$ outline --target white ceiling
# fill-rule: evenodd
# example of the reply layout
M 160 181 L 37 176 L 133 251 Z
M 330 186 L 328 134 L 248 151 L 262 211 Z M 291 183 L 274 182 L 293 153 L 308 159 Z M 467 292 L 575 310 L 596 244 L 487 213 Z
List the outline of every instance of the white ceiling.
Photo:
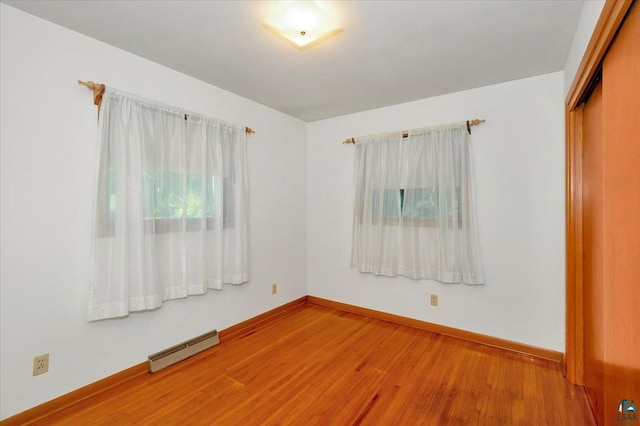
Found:
M 311 121 L 556 71 L 563 69 L 584 0 L 470 1 L 335 1 L 317 2 L 342 23 L 343 32 L 309 49 L 298 50 L 265 29 L 261 23 L 270 13 L 282 6 L 282 2 L 272 1 L 2 1 L 12 6 L 187 74 L 305 121 Z

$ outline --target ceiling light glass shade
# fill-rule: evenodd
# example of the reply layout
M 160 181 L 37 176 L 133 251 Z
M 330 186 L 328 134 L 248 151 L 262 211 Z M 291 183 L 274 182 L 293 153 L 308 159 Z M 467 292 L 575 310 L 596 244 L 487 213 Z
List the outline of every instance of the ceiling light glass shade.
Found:
M 313 42 L 337 33 L 341 31 L 341 29 L 335 20 L 328 15 L 320 6 L 313 1 L 309 0 L 298 0 L 291 3 L 264 21 L 265 26 L 279 35 L 284 37 L 292 42 L 299 47 L 303 47 Z

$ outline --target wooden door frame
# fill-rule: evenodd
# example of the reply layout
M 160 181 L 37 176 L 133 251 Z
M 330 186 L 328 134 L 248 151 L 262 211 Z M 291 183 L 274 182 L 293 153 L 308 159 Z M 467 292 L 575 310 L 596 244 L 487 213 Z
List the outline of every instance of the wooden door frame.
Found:
M 621 24 L 633 0 L 606 0 L 600 16 L 567 96 L 565 108 L 566 117 L 566 323 L 565 368 L 567 380 L 572 383 L 584 385 L 584 327 L 583 270 L 583 233 L 582 224 L 583 210 L 582 187 L 583 180 L 582 169 L 582 128 L 583 106 L 579 103 L 599 65 L 603 59 Z

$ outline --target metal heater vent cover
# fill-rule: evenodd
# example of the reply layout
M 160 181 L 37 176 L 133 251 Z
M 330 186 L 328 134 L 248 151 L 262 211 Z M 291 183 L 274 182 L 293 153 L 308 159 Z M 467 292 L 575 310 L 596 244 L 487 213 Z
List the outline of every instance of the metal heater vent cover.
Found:
M 207 349 L 219 344 L 220 342 L 217 330 L 212 331 L 194 338 L 151 355 L 148 358 L 148 372 L 153 373 L 183 360 Z

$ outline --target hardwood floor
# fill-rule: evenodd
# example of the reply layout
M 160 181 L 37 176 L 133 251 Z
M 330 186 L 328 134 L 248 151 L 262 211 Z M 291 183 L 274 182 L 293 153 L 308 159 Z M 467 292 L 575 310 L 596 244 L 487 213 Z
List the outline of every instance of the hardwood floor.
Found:
M 363 424 L 420 425 L 593 425 L 594 421 L 580 389 L 564 380 L 559 363 L 527 357 L 433 333 L 307 303 L 302 308 L 260 325 L 242 335 L 161 372 L 138 377 L 49 417 L 37 424 L 102 425 L 151 424 L 259 425 L 267 424 L 342 425 Z

